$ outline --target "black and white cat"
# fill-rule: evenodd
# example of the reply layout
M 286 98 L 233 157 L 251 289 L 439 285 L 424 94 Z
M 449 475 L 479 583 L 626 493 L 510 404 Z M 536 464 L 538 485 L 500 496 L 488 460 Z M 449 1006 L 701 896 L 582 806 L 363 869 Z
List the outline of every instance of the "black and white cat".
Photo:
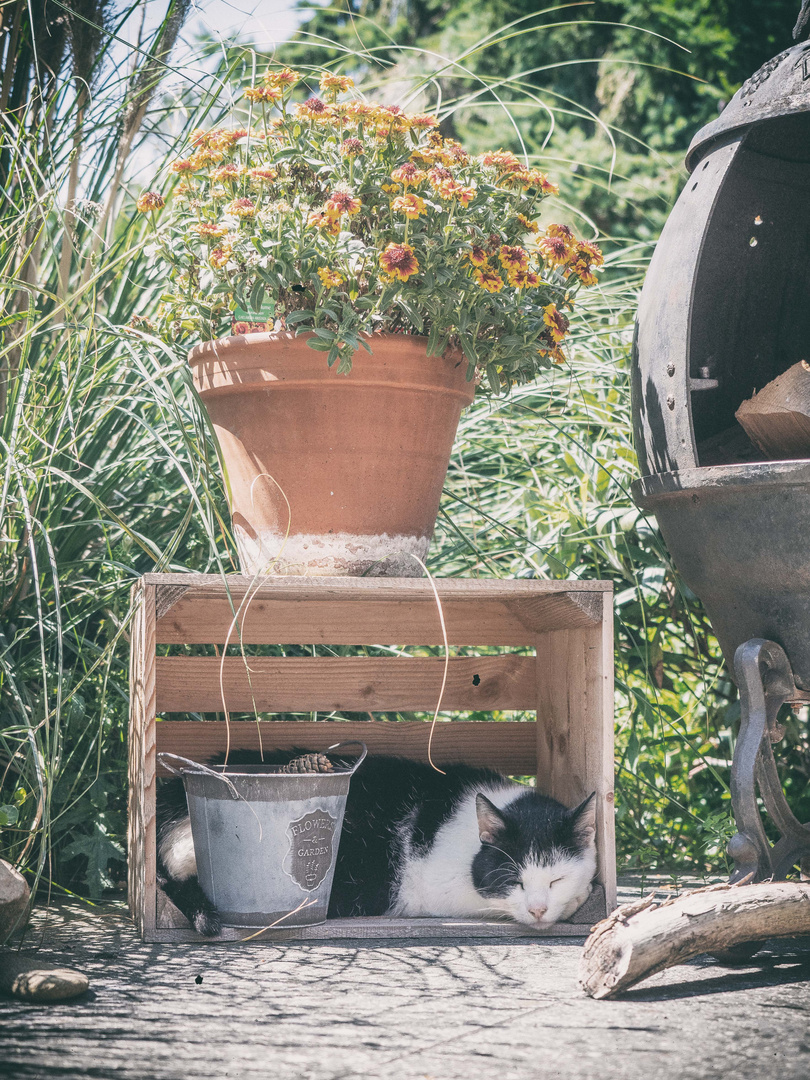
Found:
M 461 765 L 446 766 L 444 775 L 421 763 L 394 757 L 369 757 L 351 780 L 329 908 L 329 917 L 382 915 L 401 916 L 492 917 L 505 916 L 538 929 L 569 917 L 588 899 L 596 869 L 594 796 L 572 810 L 493 771 Z M 212 936 L 220 932 L 220 917 L 197 882 L 194 852 L 182 781 L 165 781 L 158 792 L 158 883 L 200 934 Z M 286 764 L 299 750 L 264 756 L 266 764 Z M 231 753 L 230 764 L 258 763 L 257 753 Z

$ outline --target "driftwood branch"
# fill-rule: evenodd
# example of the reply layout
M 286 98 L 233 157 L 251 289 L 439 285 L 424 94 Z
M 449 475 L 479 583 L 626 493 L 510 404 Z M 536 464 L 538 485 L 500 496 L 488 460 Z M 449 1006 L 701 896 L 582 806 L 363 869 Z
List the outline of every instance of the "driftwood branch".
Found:
M 580 967 L 580 986 L 593 998 L 606 998 L 625 990 L 653 974 L 704 953 L 722 952 L 746 942 L 810 933 L 810 884 L 778 882 L 732 886 L 718 885 L 690 892 L 657 904 L 652 896 L 618 908 L 594 928 L 585 944 Z

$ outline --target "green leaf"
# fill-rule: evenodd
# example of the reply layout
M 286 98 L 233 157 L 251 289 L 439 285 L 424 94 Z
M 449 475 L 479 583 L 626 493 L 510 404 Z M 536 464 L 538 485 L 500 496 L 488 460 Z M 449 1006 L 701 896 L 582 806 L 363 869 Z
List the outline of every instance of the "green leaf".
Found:
M 9 804 L 0 804 L 0 827 L 8 827 L 17 824 L 19 817 L 19 812 L 17 806 Z

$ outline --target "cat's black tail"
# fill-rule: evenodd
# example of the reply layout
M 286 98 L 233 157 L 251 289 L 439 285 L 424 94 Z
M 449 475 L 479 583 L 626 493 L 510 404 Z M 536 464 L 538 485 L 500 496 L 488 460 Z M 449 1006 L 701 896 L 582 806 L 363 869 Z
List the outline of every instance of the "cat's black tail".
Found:
M 163 868 L 158 866 L 157 883 L 165 894 L 186 917 L 200 935 L 210 937 L 219 935 L 222 927 L 220 915 L 216 908 L 206 896 L 201 887 L 196 874 L 182 881 L 170 878 Z

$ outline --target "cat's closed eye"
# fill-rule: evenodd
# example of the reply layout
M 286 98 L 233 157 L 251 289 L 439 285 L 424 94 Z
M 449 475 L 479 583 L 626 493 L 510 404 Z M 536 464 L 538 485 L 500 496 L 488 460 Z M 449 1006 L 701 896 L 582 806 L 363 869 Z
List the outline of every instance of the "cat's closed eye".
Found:
M 563 878 L 557 878 L 559 879 L 555 879 L 550 882 L 550 887 L 564 880 Z

